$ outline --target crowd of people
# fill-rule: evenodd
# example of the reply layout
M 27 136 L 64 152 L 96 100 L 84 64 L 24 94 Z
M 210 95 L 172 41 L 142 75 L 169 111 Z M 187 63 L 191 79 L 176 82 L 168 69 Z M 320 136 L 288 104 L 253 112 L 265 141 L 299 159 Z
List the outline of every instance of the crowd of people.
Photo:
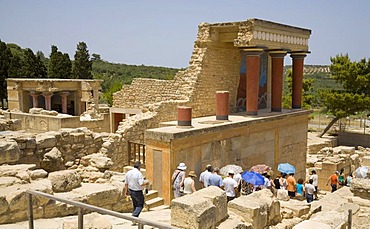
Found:
M 269 172 L 262 173 L 264 180 L 264 185 L 254 185 L 243 180 L 240 173 L 236 173 L 232 170 L 228 171 L 228 175 L 223 178 L 220 174 L 220 169 L 217 167 L 213 168 L 209 163 L 203 172 L 199 176 L 199 181 L 202 188 L 210 186 L 217 186 L 224 190 L 225 190 L 228 202 L 241 194 L 247 195 L 253 192 L 263 189 L 270 189 L 276 196 L 278 192 L 286 192 L 290 198 L 305 198 L 308 203 L 318 199 L 318 176 L 315 170 L 312 170 L 310 175 L 307 180 L 300 178 L 296 182 L 295 174 L 291 173 L 287 174 L 283 173 L 278 174 L 273 180 Z M 185 179 L 185 174 L 186 167 L 184 163 L 180 163 L 172 176 L 172 182 L 175 198 L 192 193 L 196 191 L 195 184 L 197 176 L 194 171 L 190 171 L 188 177 Z M 347 185 L 349 186 L 352 179 L 352 175 L 344 176 L 344 168 L 340 172 L 336 171 L 328 180 L 327 185 L 331 185 L 333 193 L 338 188 L 338 184 L 342 186 Z
M 226 194 L 228 202 L 242 194 L 248 195 L 253 192 L 263 189 L 270 189 L 276 195 L 280 192 L 286 192 L 290 198 L 305 197 L 306 201 L 310 203 L 318 198 L 318 176 L 315 170 L 312 170 L 308 180 L 305 182 L 303 178 L 299 178 L 297 183 L 293 173 L 280 173 L 273 180 L 268 172 L 263 172 L 262 174 L 264 181 L 262 185 L 255 185 L 245 182 L 240 174 L 231 169 L 227 171 L 227 176 L 223 178 L 220 174 L 220 169 L 217 167 L 213 168 L 209 163 L 203 172 L 199 176 L 199 181 L 202 188 L 212 186 L 216 186 L 224 190 Z M 136 162 L 133 169 L 126 174 L 125 185 L 125 190 L 126 196 L 130 196 L 132 200 L 134 208 L 132 216 L 138 217 L 144 206 L 144 198 L 143 191 L 148 184 L 148 181 L 144 179 L 140 171 L 142 165 L 140 162 Z M 180 163 L 177 167 L 172 176 L 172 182 L 174 197 L 177 198 L 181 196 L 190 194 L 196 191 L 196 183 L 197 176 L 194 171 L 190 171 L 187 176 L 185 171 L 187 167 L 184 163 Z M 336 191 L 339 186 L 350 186 L 352 179 L 352 175 L 344 176 L 344 169 L 341 169 L 340 172 L 337 171 L 329 177 L 326 185 L 330 184 L 332 192 Z

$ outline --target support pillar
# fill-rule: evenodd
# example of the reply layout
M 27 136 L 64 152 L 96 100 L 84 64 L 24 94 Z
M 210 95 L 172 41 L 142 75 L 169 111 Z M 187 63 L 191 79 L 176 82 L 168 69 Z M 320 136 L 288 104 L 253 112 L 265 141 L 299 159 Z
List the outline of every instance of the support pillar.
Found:
M 216 120 L 228 120 L 229 112 L 229 92 L 227 91 L 217 91 L 216 94 Z
M 268 54 L 271 56 L 272 63 L 271 86 L 271 111 L 274 112 L 281 112 L 282 110 L 282 102 L 283 80 L 284 62 L 284 58 L 286 54 L 286 51 L 273 51 Z
M 71 94 L 67 91 L 63 91 L 65 92 L 60 92 L 59 95 L 61 96 L 62 108 L 62 113 L 67 114 L 67 103 L 68 99 L 67 97 Z
M 244 50 L 246 54 L 246 114 L 249 115 L 257 115 L 258 113 L 258 92 L 259 88 L 260 68 L 260 55 L 262 54 L 264 50 L 262 49 L 244 49 Z
M 32 95 L 32 104 L 33 108 L 38 108 L 39 104 L 38 106 L 38 96 L 41 94 L 34 91 L 31 91 L 30 94 L 31 97 Z
M 292 62 L 292 109 L 301 109 L 302 107 L 302 94 L 303 76 L 304 58 L 306 57 L 306 53 L 293 53 L 291 54 Z
M 178 109 L 178 127 L 191 127 L 191 126 L 192 108 L 190 107 L 179 106 Z
M 53 95 L 53 93 L 51 92 L 43 92 L 42 95 L 44 96 L 45 100 L 45 109 L 47 110 L 51 110 L 51 98 Z

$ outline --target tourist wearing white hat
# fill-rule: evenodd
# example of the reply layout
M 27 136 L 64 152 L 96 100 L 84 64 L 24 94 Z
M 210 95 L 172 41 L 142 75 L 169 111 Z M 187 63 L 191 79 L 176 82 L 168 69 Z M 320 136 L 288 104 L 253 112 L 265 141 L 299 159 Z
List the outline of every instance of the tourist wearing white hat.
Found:
M 226 193 L 227 198 L 227 202 L 231 201 L 232 200 L 236 197 L 236 193 L 238 192 L 238 184 L 233 178 L 235 172 L 233 170 L 229 170 L 228 173 L 229 176 L 223 179 L 223 186 Z
M 181 196 L 181 192 L 180 191 L 181 187 L 183 187 L 184 183 L 186 166 L 185 163 L 180 163 L 176 170 L 174 172 L 171 180 L 172 180 L 173 187 L 174 193 L 174 197 L 176 198 Z

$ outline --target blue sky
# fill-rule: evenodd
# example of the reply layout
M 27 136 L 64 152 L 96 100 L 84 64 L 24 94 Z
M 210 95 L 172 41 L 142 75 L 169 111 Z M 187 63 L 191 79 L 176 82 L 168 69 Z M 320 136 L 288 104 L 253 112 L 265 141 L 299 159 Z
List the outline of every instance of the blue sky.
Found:
M 65 0 L 61 1 L 49 0 L 0 0 L 0 39 L 7 43 L 15 43 L 24 48 L 30 48 L 35 52 L 39 50 L 49 57 L 51 45 L 56 45 L 62 52 L 66 52 L 73 58 L 77 43 L 84 40 L 87 44 L 90 54 L 98 52 L 104 60 L 119 63 L 173 67 L 187 67 L 196 37 L 198 24 L 202 22 L 216 23 L 214 22 L 241 21 L 251 18 L 257 18 L 305 28 L 313 30 L 309 44 L 311 53 L 305 60 L 305 64 L 330 64 L 330 56 L 334 56 L 340 53 L 348 53 L 351 59 L 356 61 L 370 56 L 369 28 L 370 16 L 370 1 L 366 0 L 351 1 L 345 0 L 253 0 L 188 0 L 178 1 L 151 0 L 100 0 Z M 290 58 L 285 58 L 286 64 L 290 64 Z

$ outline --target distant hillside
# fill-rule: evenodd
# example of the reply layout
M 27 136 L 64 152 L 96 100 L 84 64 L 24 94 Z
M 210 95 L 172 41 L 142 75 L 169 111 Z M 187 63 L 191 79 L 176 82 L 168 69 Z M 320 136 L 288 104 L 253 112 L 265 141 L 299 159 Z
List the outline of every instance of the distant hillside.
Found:
M 102 84 L 103 98 L 103 102 L 110 104 L 112 104 L 112 94 L 122 88 L 123 84 L 130 84 L 134 78 L 148 78 L 169 80 L 174 78 L 175 74 L 181 69 L 162 67 L 149 66 L 141 65 L 130 65 L 124 64 L 112 63 L 102 60 L 93 60 L 92 72 L 94 79 L 100 79 L 104 80 Z

